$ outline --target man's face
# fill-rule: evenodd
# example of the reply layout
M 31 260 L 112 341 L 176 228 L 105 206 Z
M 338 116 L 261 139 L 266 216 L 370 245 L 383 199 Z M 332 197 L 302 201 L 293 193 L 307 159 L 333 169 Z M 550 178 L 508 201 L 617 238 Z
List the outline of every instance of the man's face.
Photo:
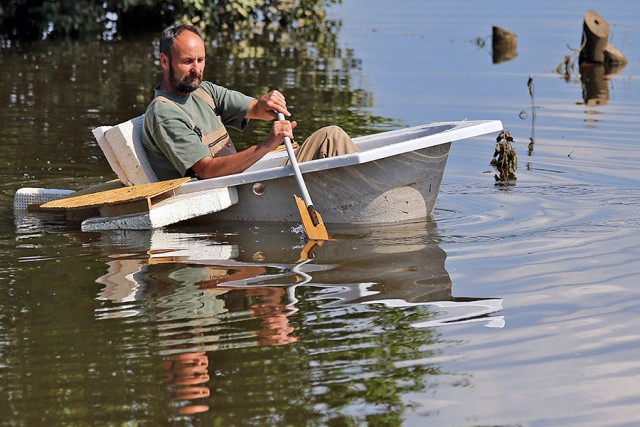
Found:
M 205 66 L 205 48 L 202 39 L 195 34 L 189 31 L 184 31 L 175 40 L 170 57 L 165 57 L 161 60 L 163 67 L 169 74 L 169 83 L 174 92 L 181 95 L 185 95 L 192 92 L 198 88 L 202 81 L 203 73 Z

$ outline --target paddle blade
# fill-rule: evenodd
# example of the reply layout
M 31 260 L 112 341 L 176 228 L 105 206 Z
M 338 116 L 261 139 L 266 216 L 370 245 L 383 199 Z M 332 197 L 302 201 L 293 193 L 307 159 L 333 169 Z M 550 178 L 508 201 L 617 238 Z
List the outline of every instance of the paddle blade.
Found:
M 296 202 L 302 221 L 303 227 L 308 238 L 312 240 L 331 240 L 324 225 L 321 215 L 317 211 L 315 212 L 317 219 L 317 224 L 312 220 L 311 215 L 305 203 L 301 198 L 294 194 L 294 198 Z
M 308 240 L 305 246 L 301 251 L 299 259 L 296 262 L 296 264 L 306 261 L 310 259 L 314 259 L 316 255 L 316 251 L 324 244 L 324 241 L 318 240 Z

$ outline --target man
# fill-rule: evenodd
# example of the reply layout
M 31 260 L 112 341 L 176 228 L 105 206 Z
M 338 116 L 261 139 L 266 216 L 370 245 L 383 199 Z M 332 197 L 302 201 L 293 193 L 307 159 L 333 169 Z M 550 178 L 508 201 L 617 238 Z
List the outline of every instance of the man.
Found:
M 266 140 L 237 153 L 224 125 L 242 130 L 247 126 L 249 119 L 273 120 L 279 111 L 286 117 L 290 117 L 285 98 L 280 92 L 274 90 L 256 99 L 235 91 L 202 80 L 205 66 L 205 45 L 197 29 L 187 25 L 167 27 L 162 34 L 160 42 L 160 61 L 163 71 L 163 81 L 155 88 L 155 97 L 145 112 L 143 136 L 143 144 L 151 165 L 160 181 L 191 175 L 202 179 L 240 173 L 283 143 L 285 136 L 292 139 L 296 121 L 274 121 Z M 347 134 L 336 126 L 329 126 L 316 132 L 301 146 L 298 161 L 353 152 L 357 150 Z

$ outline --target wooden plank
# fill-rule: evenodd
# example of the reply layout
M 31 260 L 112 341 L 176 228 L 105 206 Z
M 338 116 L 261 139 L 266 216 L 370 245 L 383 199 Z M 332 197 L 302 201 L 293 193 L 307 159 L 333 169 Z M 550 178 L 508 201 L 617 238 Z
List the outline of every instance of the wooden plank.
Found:
M 108 205 L 113 205 L 143 200 L 147 200 L 171 191 L 190 180 L 189 177 L 182 178 L 135 186 L 119 188 L 55 200 L 44 204 L 39 207 L 42 209 L 79 209 L 91 207 L 98 207 Z
M 109 217 L 125 215 L 144 212 L 148 212 L 151 206 L 148 199 L 143 199 L 130 202 L 126 202 L 115 204 L 108 204 L 100 206 L 99 211 L 100 216 Z
M 67 195 L 56 197 L 55 200 L 66 198 L 75 197 L 82 195 L 87 194 L 110 190 L 123 187 L 123 184 L 117 179 L 102 183 L 101 183 L 76 191 L 72 191 Z M 29 203 L 26 209 L 30 212 L 40 212 L 47 211 L 47 209 L 41 209 L 41 206 L 47 202 L 41 202 L 39 203 Z M 49 191 L 53 192 L 60 191 L 67 191 L 65 190 L 46 190 L 45 188 L 44 192 Z
M 160 202 L 169 198 L 173 195 L 172 191 L 167 191 L 167 192 L 151 197 L 147 197 L 143 199 L 133 201 L 114 204 L 107 204 L 100 206 L 99 211 L 100 215 L 104 217 L 109 216 L 109 217 L 125 215 L 150 211 L 153 206 Z
M 116 179 L 102 183 L 99 183 L 83 189 L 77 191 L 64 198 L 74 197 L 89 194 L 107 191 L 120 188 L 124 188 L 124 186 L 120 180 Z

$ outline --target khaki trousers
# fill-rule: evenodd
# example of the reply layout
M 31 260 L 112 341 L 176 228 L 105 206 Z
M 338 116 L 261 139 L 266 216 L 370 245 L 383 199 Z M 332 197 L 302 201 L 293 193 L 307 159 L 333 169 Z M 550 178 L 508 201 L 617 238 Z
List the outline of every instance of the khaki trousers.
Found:
M 324 158 L 357 152 L 357 148 L 346 132 L 341 128 L 337 126 L 327 126 L 320 129 L 307 138 L 304 142 L 296 151 L 296 158 L 298 162 L 303 162 L 311 160 Z M 282 164 L 290 164 L 289 158 Z

